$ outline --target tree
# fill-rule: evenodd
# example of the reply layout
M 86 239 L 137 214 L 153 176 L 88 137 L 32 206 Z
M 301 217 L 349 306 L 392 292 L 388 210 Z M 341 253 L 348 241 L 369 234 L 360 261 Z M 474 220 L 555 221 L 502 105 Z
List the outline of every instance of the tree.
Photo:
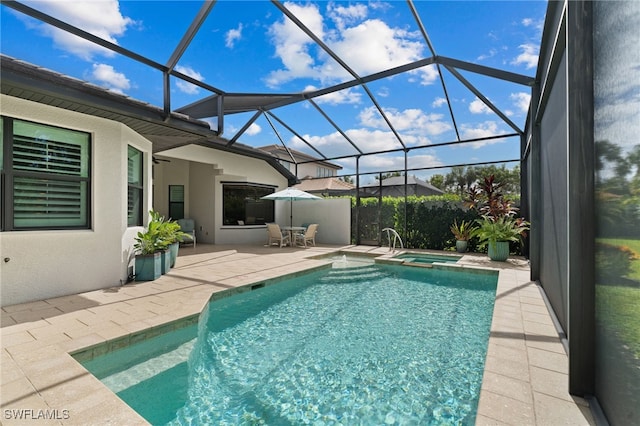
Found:
M 342 176 L 338 178 L 340 180 L 347 183 L 354 184 L 354 180 L 352 176 Z
M 435 174 L 430 178 L 429 183 L 435 187 L 439 189 L 444 190 L 445 188 L 445 176 L 441 174 Z
M 403 176 L 404 175 L 400 172 L 393 172 L 389 173 L 383 173 L 376 175 L 375 174 L 375 179 L 378 180 L 384 180 L 388 178 L 395 177 Z

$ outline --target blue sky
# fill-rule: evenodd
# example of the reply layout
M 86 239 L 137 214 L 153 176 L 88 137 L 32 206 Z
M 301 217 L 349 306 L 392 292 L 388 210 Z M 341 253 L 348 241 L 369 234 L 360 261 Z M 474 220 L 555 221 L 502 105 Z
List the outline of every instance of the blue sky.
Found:
M 280 12 L 270 1 L 218 1 L 175 69 L 227 92 L 272 93 L 300 93 L 351 80 L 351 76 Z M 547 2 L 532 1 L 417 1 L 413 3 L 438 55 L 534 77 Z M 304 2 L 282 2 L 359 75 L 363 76 L 432 56 L 406 1 L 337 2 Z M 98 85 L 157 106 L 163 106 L 162 73 L 19 14 L 2 5 L 1 51 L 6 54 Z M 80 2 L 70 1 L 22 2 L 164 65 L 200 8 L 200 1 L 108 1 Z M 367 86 L 406 146 L 421 146 L 457 140 L 437 69 L 433 65 L 371 83 Z M 359 86 L 316 99 L 317 103 L 364 153 L 402 147 L 365 91 Z M 461 139 L 512 133 L 512 129 L 449 72 L 441 67 Z M 462 163 L 514 159 L 519 157 L 519 138 L 506 138 L 458 146 L 412 150 L 408 168 L 435 167 Z M 306 102 L 274 110 L 274 114 L 328 157 L 354 154 L 354 147 L 313 106 Z M 519 128 L 523 129 L 531 89 L 460 70 L 462 76 L 474 85 Z M 240 137 L 239 142 L 256 147 L 284 142 L 287 146 L 314 155 L 306 144 L 273 119 L 277 134 L 263 116 Z M 212 94 L 207 91 L 172 77 L 170 106 L 175 110 Z M 405 164 L 402 152 L 360 158 L 361 172 L 401 169 Z M 231 139 L 253 114 L 241 114 L 225 117 L 224 137 Z M 345 167 L 343 173 L 354 172 L 354 159 L 333 161 Z M 418 176 L 425 177 L 434 172 L 419 172 Z

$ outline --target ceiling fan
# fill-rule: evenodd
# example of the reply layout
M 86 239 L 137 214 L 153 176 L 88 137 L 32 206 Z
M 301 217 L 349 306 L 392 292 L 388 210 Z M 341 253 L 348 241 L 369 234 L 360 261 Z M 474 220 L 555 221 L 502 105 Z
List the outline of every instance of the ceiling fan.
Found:
M 158 158 L 154 156 L 153 155 L 152 160 L 154 164 L 159 164 L 161 162 L 171 162 L 170 160 L 166 159 Z

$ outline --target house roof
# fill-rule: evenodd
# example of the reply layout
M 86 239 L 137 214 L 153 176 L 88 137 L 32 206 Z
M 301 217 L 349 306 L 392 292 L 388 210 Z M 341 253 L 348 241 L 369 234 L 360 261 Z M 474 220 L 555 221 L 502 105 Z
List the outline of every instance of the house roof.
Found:
M 334 177 L 327 177 L 329 178 L 309 179 L 304 179 L 298 184 L 294 186 L 297 189 L 309 192 L 336 191 L 348 191 L 354 189 L 355 185 L 349 183 Z
M 376 182 L 371 184 L 361 186 L 364 188 L 373 188 L 381 186 L 385 187 L 394 186 L 404 186 L 405 182 L 405 176 L 395 176 L 384 179 L 380 182 Z M 420 179 L 414 176 L 407 176 L 407 185 L 414 185 L 424 187 L 436 192 L 440 193 L 444 193 L 443 191 L 427 182 Z
M 208 123 L 183 114 L 172 112 L 167 113 L 162 109 L 81 80 L 4 55 L 0 55 L 0 92 L 6 95 L 119 122 L 124 124 L 152 142 L 155 153 L 190 144 L 196 144 L 211 148 L 265 160 L 288 179 L 291 185 L 298 180 L 271 155 L 246 145 L 237 143 L 231 144 L 211 129 Z

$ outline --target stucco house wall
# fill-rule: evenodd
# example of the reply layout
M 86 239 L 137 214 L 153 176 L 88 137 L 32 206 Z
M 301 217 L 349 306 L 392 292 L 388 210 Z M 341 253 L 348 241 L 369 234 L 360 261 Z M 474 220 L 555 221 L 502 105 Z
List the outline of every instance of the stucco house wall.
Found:
M 266 241 L 266 229 L 265 225 L 245 226 L 223 226 L 223 201 L 222 186 L 223 182 L 242 182 L 273 186 L 281 189 L 287 187 L 287 179 L 265 161 L 198 145 L 189 145 L 161 152 L 163 158 L 171 159 L 171 163 L 162 162 L 156 166 L 154 183 L 157 193 L 168 193 L 168 185 L 180 183 L 171 171 L 176 158 L 177 164 L 188 168 L 188 182 L 185 186 L 185 193 L 189 194 L 189 201 L 185 203 L 185 215 L 195 220 L 197 242 L 221 244 L 260 244 Z M 168 210 L 168 200 L 160 204 L 157 197 L 155 201 L 157 211 L 162 212 Z M 158 180 L 162 180 L 163 188 L 158 188 Z M 183 172 L 175 176 L 184 176 Z
M 151 205 L 150 176 L 152 143 L 120 123 L 3 95 L 0 95 L 0 111 L 2 115 L 91 133 L 91 229 L 81 230 L 68 230 L 8 231 L 0 232 L 0 281 L 1 287 L 0 302 L 2 306 L 56 297 L 118 285 L 126 281 L 133 242 L 139 227 L 127 228 L 127 146 L 130 145 L 144 152 L 145 170 L 145 197 L 143 211 Z

